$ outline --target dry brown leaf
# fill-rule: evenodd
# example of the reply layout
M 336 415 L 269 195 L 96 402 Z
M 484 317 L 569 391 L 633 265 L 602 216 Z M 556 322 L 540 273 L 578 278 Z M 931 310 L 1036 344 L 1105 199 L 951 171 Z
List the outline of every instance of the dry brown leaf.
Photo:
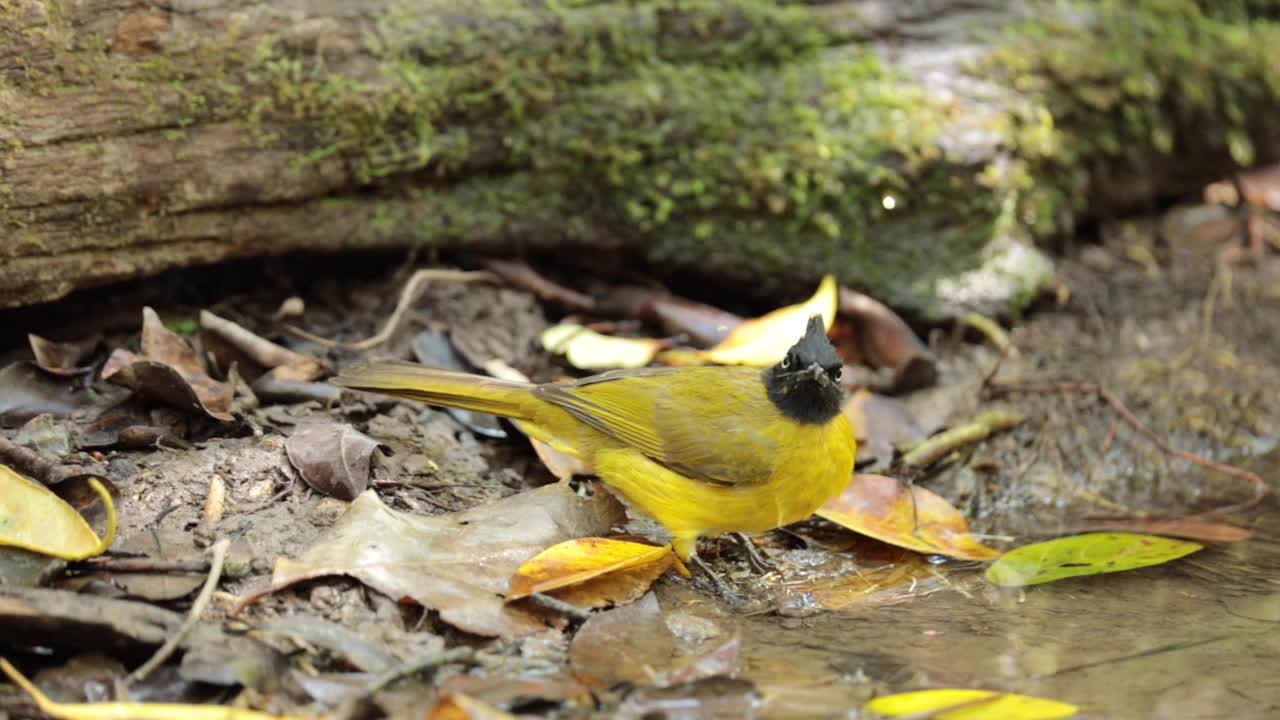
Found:
M 141 357 L 124 349 L 118 349 L 112 353 L 102 371 L 102 378 L 127 387 L 141 394 L 181 409 L 202 412 L 216 419 L 230 421 L 235 418 L 229 413 L 234 393 L 231 385 L 213 379 L 207 375 L 194 350 L 180 337 L 166 328 L 155 311 L 144 307 L 141 343 L 143 352 Z
M 551 595 L 576 607 L 592 609 L 621 606 L 633 602 L 651 590 L 655 582 L 672 567 L 681 567 L 673 554 L 669 553 L 659 561 L 625 569 L 599 576 L 575 585 L 551 591 Z
M 1191 517 L 1175 518 L 1108 518 L 1086 519 L 1068 530 L 1064 528 L 1063 533 L 1112 531 L 1139 533 L 1173 537 L 1212 543 L 1230 543 L 1248 540 L 1254 536 L 1254 531 L 1250 529 Z
M 29 334 L 28 339 L 37 365 L 42 369 L 55 375 L 74 375 L 86 372 L 87 368 L 80 365 L 92 352 L 100 341 L 97 337 L 81 342 L 61 343 L 48 340 L 34 334 Z
M 570 663 L 575 675 L 583 684 L 593 688 L 609 688 L 623 681 L 649 685 L 655 674 L 669 667 L 676 648 L 674 637 L 663 619 L 656 597 L 651 592 L 637 602 L 593 615 L 585 621 L 575 636 L 570 648 Z
M 891 544 L 928 554 L 938 554 L 973 560 L 990 560 L 999 556 L 1001 552 L 980 543 L 969 534 L 968 524 L 962 514 L 941 497 L 922 487 L 906 484 L 895 478 L 869 474 L 856 474 L 846 490 L 839 496 L 823 505 L 816 514 L 846 528 Z
M 851 340 L 860 359 L 873 367 L 887 367 L 895 371 L 892 386 L 895 391 L 905 391 L 930 386 L 938 379 L 936 361 L 930 351 L 904 321 L 888 307 L 871 297 L 842 287 L 839 292 L 839 314 L 852 322 Z
M 389 452 L 388 448 L 346 424 L 332 423 L 314 423 L 302 426 L 286 440 L 284 446 L 289 461 L 307 483 L 318 491 L 342 500 L 351 501 L 369 486 L 373 451 L 380 449 L 385 453 Z
M 420 517 L 391 510 L 371 490 L 361 494 L 322 539 L 303 552 L 297 560 L 278 558 L 271 587 L 242 600 L 242 604 L 264 594 L 303 580 L 330 575 L 349 575 L 397 600 L 407 598 L 438 611 L 443 621 L 477 635 L 514 637 L 546 627 L 539 615 L 503 603 L 510 576 L 521 564 L 545 548 L 570 538 L 602 534 L 625 517 L 621 507 L 607 492 L 599 491 L 590 497 L 580 497 L 563 485 L 557 484 L 514 495 L 491 504 L 444 516 Z
M 81 383 L 75 382 L 73 378 L 58 377 L 45 373 L 32 363 L 19 361 L 0 369 L 0 425 L 7 426 L 19 425 L 43 414 L 65 417 L 89 403 L 91 399 Z
M 662 290 L 647 287 L 625 286 L 611 289 L 598 308 L 608 314 L 636 318 L 656 324 L 668 335 L 684 335 L 696 345 L 703 347 L 712 346 L 722 341 L 736 328 L 744 322 L 743 318 L 714 307 L 672 295 Z
M 863 388 L 854 393 L 845 404 L 843 412 L 850 422 L 859 445 L 858 450 L 859 462 L 871 459 L 886 463 L 892 459 L 896 448 L 900 443 L 923 440 L 927 435 L 918 424 L 905 404 L 893 398 L 873 393 Z

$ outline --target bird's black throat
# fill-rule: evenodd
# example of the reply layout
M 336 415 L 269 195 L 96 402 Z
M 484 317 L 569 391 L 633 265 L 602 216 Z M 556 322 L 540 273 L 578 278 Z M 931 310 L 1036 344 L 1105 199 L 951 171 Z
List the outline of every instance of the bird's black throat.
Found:
M 834 382 L 822 383 L 810 375 L 785 371 L 777 365 L 765 371 L 764 379 L 769 399 L 788 418 L 804 424 L 825 424 L 841 413 L 843 396 L 839 384 Z

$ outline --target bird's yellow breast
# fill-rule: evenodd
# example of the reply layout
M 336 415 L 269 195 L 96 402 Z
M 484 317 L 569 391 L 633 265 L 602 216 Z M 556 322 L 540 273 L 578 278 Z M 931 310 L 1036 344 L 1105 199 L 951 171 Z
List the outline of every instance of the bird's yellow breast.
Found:
M 856 445 L 850 425 L 843 415 L 824 425 L 803 425 L 778 418 L 767 430 L 779 440 L 780 451 L 773 461 L 773 472 L 767 482 L 748 485 L 723 485 L 690 479 L 665 468 L 632 448 L 603 449 L 595 455 L 595 467 L 603 480 L 669 529 L 678 538 L 732 532 L 762 532 L 807 518 L 821 505 L 841 492 L 851 479 Z

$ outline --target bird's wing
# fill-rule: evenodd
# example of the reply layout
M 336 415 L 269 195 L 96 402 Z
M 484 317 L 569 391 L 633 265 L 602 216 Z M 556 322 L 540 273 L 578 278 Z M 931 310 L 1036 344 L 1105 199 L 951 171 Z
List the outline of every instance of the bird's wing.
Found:
M 572 385 L 540 385 L 535 392 L 539 397 L 562 408 L 589 425 L 638 450 L 659 463 L 687 477 L 729 485 L 757 484 L 769 481 L 780 447 L 765 431 L 776 414 L 756 374 L 732 368 L 715 368 L 704 378 L 683 377 L 680 383 L 671 383 L 671 373 L 691 373 L 690 369 L 657 368 L 644 370 L 607 373 Z

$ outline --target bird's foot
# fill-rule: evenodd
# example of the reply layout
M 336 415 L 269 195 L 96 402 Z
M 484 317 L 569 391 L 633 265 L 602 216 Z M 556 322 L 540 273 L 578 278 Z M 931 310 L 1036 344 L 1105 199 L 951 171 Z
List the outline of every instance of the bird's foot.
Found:
M 726 581 L 698 556 L 695 554 L 690 557 L 690 562 L 704 575 L 709 579 L 717 596 L 729 604 L 734 606 L 741 605 L 745 599 L 736 591 L 732 589 Z
M 755 571 L 760 574 L 766 574 L 775 570 L 776 566 L 764 556 L 760 549 L 749 536 L 744 533 L 737 532 L 731 534 L 741 545 L 747 556 L 748 562 Z

